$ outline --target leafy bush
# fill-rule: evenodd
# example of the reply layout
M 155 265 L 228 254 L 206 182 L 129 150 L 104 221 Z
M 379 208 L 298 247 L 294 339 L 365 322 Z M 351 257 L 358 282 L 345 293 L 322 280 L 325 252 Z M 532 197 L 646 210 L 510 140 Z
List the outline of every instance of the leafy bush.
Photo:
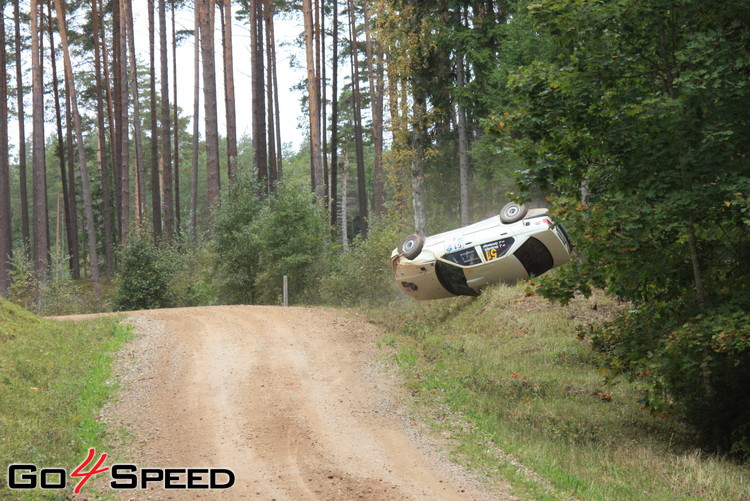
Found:
M 214 262 L 219 299 L 219 303 L 254 303 L 254 283 L 257 266 L 257 256 L 254 250 L 249 244 L 252 238 L 250 227 L 261 208 L 261 202 L 255 182 L 242 171 L 237 180 L 222 193 L 222 202 L 215 215 L 215 231 L 211 246 L 215 256 Z
M 60 315 L 78 313 L 84 310 L 85 306 L 80 287 L 73 280 L 69 269 L 67 256 L 63 254 L 58 248 L 51 253 L 52 262 L 45 280 L 41 285 L 40 295 L 37 312 L 44 315 Z
M 265 198 L 259 197 L 256 183 L 243 175 L 229 188 L 216 215 L 216 230 L 213 246 L 220 302 L 278 304 L 282 294 L 282 276 L 288 274 L 290 300 L 294 302 L 310 301 L 315 299 L 319 277 L 327 267 L 326 250 L 327 230 L 325 213 L 313 200 L 308 189 L 287 184 L 279 185 L 276 192 Z
M 170 290 L 169 285 L 172 271 L 168 260 L 161 250 L 155 245 L 150 234 L 144 230 L 132 231 L 126 245 L 120 251 L 119 261 L 120 265 L 117 277 L 117 288 L 112 299 L 112 307 L 116 310 L 130 310 L 160 308 L 174 305 L 174 297 Z
M 51 263 L 47 270 L 46 278 L 42 283 L 38 282 L 33 262 L 23 248 L 15 248 L 12 259 L 11 282 L 8 298 L 13 302 L 40 315 L 60 315 L 78 313 L 86 309 L 86 305 L 83 299 L 81 287 L 71 278 L 67 257 L 57 248 L 51 254 Z
M 16 247 L 13 252 L 11 263 L 11 270 L 10 274 L 11 284 L 8 291 L 8 298 L 14 303 L 19 305 L 28 310 L 33 309 L 37 292 L 37 281 L 33 262 L 29 259 L 25 250 L 23 247 Z
M 326 213 L 320 205 L 314 203 L 312 196 L 308 189 L 287 185 L 279 185 L 275 193 L 271 195 L 251 226 L 251 247 L 256 248 L 258 264 L 254 285 L 258 299 L 264 303 L 279 303 L 282 293 L 282 280 L 284 275 L 288 276 L 290 301 L 297 303 L 314 301 L 317 297 L 319 279 L 328 266 L 326 254 L 326 245 L 328 230 Z
M 206 244 L 198 243 L 189 245 L 184 241 L 179 241 L 172 245 L 161 249 L 160 255 L 168 271 L 168 286 L 169 296 L 173 301 L 176 307 L 216 304 L 217 298 L 213 268 L 213 253 Z
M 397 216 L 389 215 L 371 225 L 368 238 L 364 240 L 358 237 L 352 244 L 349 250 L 339 255 L 333 262 L 331 268 L 321 281 L 321 298 L 324 303 L 350 306 L 362 304 L 372 305 L 386 303 L 396 298 L 400 293 L 395 284 L 389 261 L 391 252 L 406 234 L 405 226 Z
M 660 1 L 587 2 L 556 0 L 530 6 L 536 30 L 556 43 L 559 56 L 551 62 L 533 62 L 510 78 L 510 94 L 515 102 L 507 117 L 493 126 L 531 166 L 525 177 L 530 181 L 554 187 L 560 194 L 555 204 L 559 218 L 570 228 L 582 259 L 545 286 L 545 295 L 566 301 L 575 293 L 599 286 L 633 305 L 632 311 L 594 331 L 593 340 L 610 372 L 650 382 L 653 390 L 644 403 L 654 410 L 677 409 L 716 450 L 750 458 L 750 402 L 747 392 L 750 370 L 750 236 L 748 220 L 748 138 L 750 126 L 744 111 L 750 106 L 750 59 L 737 62 L 736 53 L 750 44 L 750 31 L 744 2 L 727 2 L 722 11 L 705 11 L 701 2 L 687 1 L 671 16 L 664 16 Z M 730 68 L 734 71 L 711 72 L 711 68 Z

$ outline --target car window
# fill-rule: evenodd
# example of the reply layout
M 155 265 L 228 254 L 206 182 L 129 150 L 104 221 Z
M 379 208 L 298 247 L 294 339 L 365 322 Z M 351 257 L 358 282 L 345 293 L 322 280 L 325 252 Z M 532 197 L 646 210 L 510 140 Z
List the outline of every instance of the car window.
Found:
M 543 243 L 532 236 L 512 254 L 519 259 L 529 275 L 540 275 L 552 268 L 554 264 L 553 258 L 550 252 Z
M 481 248 L 486 261 L 491 261 L 499 258 L 506 254 L 514 242 L 514 238 L 511 237 L 500 240 L 483 244 Z
M 460 265 L 464 266 L 468 266 L 478 264 L 482 262 L 478 254 L 474 248 L 470 248 L 448 254 L 444 256 L 444 260 L 445 259 Z
M 442 286 L 451 293 L 457 295 L 461 295 L 478 296 L 478 293 L 472 289 L 467 284 L 463 269 L 451 264 L 437 260 L 435 269 L 437 277 Z

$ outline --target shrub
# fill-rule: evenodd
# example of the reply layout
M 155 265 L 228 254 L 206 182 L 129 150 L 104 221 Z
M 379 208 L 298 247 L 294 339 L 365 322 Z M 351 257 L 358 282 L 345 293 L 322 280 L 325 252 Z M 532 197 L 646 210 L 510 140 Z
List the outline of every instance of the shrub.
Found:
M 389 215 L 371 225 L 368 238 L 363 240 L 358 236 L 348 250 L 339 255 L 332 263 L 330 270 L 321 280 L 321 298 L 324 303 L 352 306 L 361 304 L 366 305 L 384 304 L 396 298 L 400 293 L 395 285 L 389 259 L 392 249 L 396 247 L 407 231 L 398 216 Z
M 261 207 L 261 201 L 257 194 L 257 184 L 244 173 L 240 173 L 236 182 L 223 192 L 221 205 L 215 215 L 215 234 L 210 246 L 214 256 L 214 265 L 219 303 L 254 303 L 254 284 L 258 263 L 255 247 L 249 244 L 253 241 L 251 226 Z
M 111 303 L 114 310 L 125 310 L 148 309 L 174 306 L 174 298 L 169 288 L 171 269 L 166 258 L 155 244 L 148 232 L 142 230 L 132 232 L 125 247 L 121 249 L 119 259 L 120 266 L 117 278 L 117 287 Z
M 69 269 L 67 255 L 64 255 L 60 249 L 54 249 L 50 256 L 52 261 L 45 280 L 41 285 L 40 295 L 36 311 L 43 315 L 62 315 L 82 312 L 85 306 L 82 298 L 81 289 L 73 280 Z
M 309 302 L 316 298 L 319 278 L 327 266 L 326 251 L 327 230 L 325 214 L 321 207 L 315 204 L 307 188 L 284 184 L 278 186 L 276 192 L 264 198 L 257 195 L 257 185 L 250 179 L 241 176 L 237 183 L 230 187 L 216 216 L 216 231 L 213 248 L 220 301 L 232 303 L 257 303 L 274 304 L 280 301 L 282 290 L 282 276 L 288 274 L 290 299 L 294 302 Z
M 169 269 L 168 278 L 168 285 L 169 295 L 175 306 L 193 306 L 215 304 L 217 300 L 213 270 L 213 253 L 205 244 L 198 244 L 193 247 L 188 247 L 185 242 L 178 242 L 177 244 L 163 249 L 161 255 Z
M 8 291 L 8 298 L 14 303 L 19 305 L 28 310 L 33 310 L 35 299 L 37 292 L 37 282 L 33 262 L 28 257 L 24 248 L 15 247 L 11 262 L 11 273 L 10 271 L 11 284 Z
M 282 277 L 288 274 L 290 300 L 295 303 L 310 302 L 318 299 L 318 282 L 329 264 L 326 255 L 326 243 L 328 230 L 326 213 L 321 205 L 315 204 L 308 189 L 289 185 L 280 185 L 275 193 L 268 198 L 267 202 L 251 226 L 251 241 L 256 250 L 258 268 L 254 283 L 255 291 L 259 300 L 265 303 L 279 302 L 282 290 Z

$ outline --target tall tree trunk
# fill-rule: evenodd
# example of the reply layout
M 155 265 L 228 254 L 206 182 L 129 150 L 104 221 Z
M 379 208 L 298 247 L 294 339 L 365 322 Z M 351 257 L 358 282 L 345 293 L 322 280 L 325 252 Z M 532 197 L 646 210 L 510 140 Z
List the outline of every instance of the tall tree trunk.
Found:
M 348 174 L 350 162 L 348 149 L 343 152 L 344 158 L 344 162 L 342 176 L 342 188 L 341 195 L 340 214 L 341 214 L 339 226 L 341 234 L 342 248 L 344 251 L 348 251 L 348 245 L 349 241 L 348 234 L 347 207 L 348 189 Z
M 310 130 L 311 158 L 311 182 L 313 192 L 318 200 L 324 200 L 324 186 L 321 154 L 320 135 L 320 106 L 317 73 L 315 66 L 313 15 L 312 11 L 311 0 L 303 0 L 302 5 L 304 22 L 308 85 L 308 95 Z
M 161 141 L 160 158 L 163 178 L 163 192 L 164 198 L 163 202 L 164 230 L 167 241 L 171 241 L 174 233 L 174 208 L 172 174 L 171 141 L 171 123 L 169 103 L 169 91 L 167 39 L 166 11 L 165 0 L 159 0 L 158 4 L 160 52 L 161 111 L 160 130 Z
M 114 244 L 119 234 L 117 224 L 119 217 L 119 206 L 117 201 L 119 197 L 118 189 L 119 181 L 114 182 L 114 192 L 110 179 L 115 177 L 116 172 L 115 165 L 117 163 L 116 148 L 116 133 L 114 103 L 112 80 L 110 76 L 109 53 L 106 34 L 106 25 L 103 21 L 104 17 L 103 0 L 96 0 L 98 12 L 102 13 L 102 23 L 100 24 L 99 37 L 102 58 L 103 80 L 107 122 L 109 133 L 109 146 L 107 158 L 107 175 L 101 178 L 106 179 L 107 189 L 110 195 L 110 202 L 106 210 L 110 213 L 111 240 Z M 115 204 L 114 208 L 115 212 L 112 212 L 112 193 L 114 193 Z M 114 268 L 114 257 L 112 257 L 112 265 Z
M 71 227 L 70 231 L 73 236 L 72 243 L 74 247 L 74 253 L 77 257 L 74 261 L 74 266 L 71 270 L 72 277 L 77 280 L 81 277 L 80 261 L 81 263 L 78 224 L 78 215 L 76 195 L 76 183 L 73 141 L 73 123 L 70 96 L 66 90 L 65 95 L 66 136 L 65 140 L 66 162 L 69 167 L 67 170 L 68 179 L 69 197 L 71 208 L 71 213 L 74 217 L 71 218 L 70 223 Z
M 217 104 L 217 91 L 214 52 L 214 3 L 210 0 L 195 0 L 200 6 L 200 41 L 201 45 L 204 87 L 204 101 L 206 141 L 206 158 L 208 193 L 208 205 L 211 212 L 217 208 L 219 203 L 220 179 Z
M 135 178 L 136 188 L 135 197 L 137 221 L 142 224 L 144 219 L 146 202 L 145 199 L 146 192 L 145 183 L 145 168 L 143 156 L 142 134 L 141 127 L 140 109 L 136 59 L 134 35 L 134 26 L 132 8 L 132 0 L 121 0 L 125 7 L 128 36 L 127 38 L 130 63 L 130 84 L 132 89 L 133 101 L 133 119 L 136 161 Z
M 338 137 L 338 75 L 339 53 L 338 26 L 339 28 L 338 15 L 338 0 L 333 0 L 332 55 L 332 97 L 331 120 L 331 161 L 330 184 L 330 216 L 331 226 L 335 229 L 338 223 L 338 157 L 339 142 Z
M 359 206 L 360 229 L 363 236 L 367 236 L 368 213 L 364 158 L 363 134 L 361 120 L 361 96 L 359 84 L 359 68 L 356 25 L 356 16 L 354 2 L 353 0 L 349 0 L 350 33 L 351 49 L 351 59 L 354 105 L 354 116 L 355 144 L 357 171 L 357 178 Z
M 263 40 L 263 0 L 252 0 L 250 8 L 251 50 L 252 84 L 253 147 L 255 156 L 254 160 L 257 178 L 263 193 L 269 193 L 269 185 L 267 148 L 264 85 Z
M 276 160 L 277 164 L 273 167 L 276 173 L 276 179 L 280 182 L 283 178 L 283 171 L 282 148 L 280 128 L 280 114 L 277 69 L 277 60 L 275 46 L 275 33 L 273 17 L 273 10 L 271 10 L 271 14 L 269 30 L 270 34 L 270 44 L 268 49 L 271 53 L 272 69 L 272 80 L 267 83 L 273 86 L 274 106 L 275 116 L 274 116 L 276 147 Z
M 102 189 L 103 221 L 105 244 L 105 274 L 107 281 L 111 278 L 114 272 L 113 234 L 112 227 L 111 202 L 106 136 L 102 89 L 104 83 L 102 78 L 100 36 L 99 0 L 91 0 L 93 27 L 93 38 L 95 62 L 96 94 L 98 137 L 100 153 L 99 157 Z
M 130 0 L 119 0 L 119 17 L 120 35 L 116 50 L 119 62 L 120 96 L 120 153 L 120 178 L 121 200 L 121 241 L 124 245 L 127 242 L 130 228 L 130 173 L 129 169 L 130 163 L 129 112 L 129 102 L 127 50 L 128 27 L 127 18 L 127 4 Z M 74 109 L 74 121 L 77 116 Z
M 425 97 L 419 86 L 415 84 L 415 89 L 413 94 L 413 122 L 412 141 L 413 157 L 411 167 L 411 176 L 415 232 L 425 237 L 426 233 L 425 190 L 424 179 L 424 167 L 425 133 L 424 127 Z
M 465 111 L 458 97 L 456 103 L 457 124 L 459 139 L 458 145 L 459 153 L 459 176 L 460 204 L 461 222 L 462 226 L 468 225 L 470 220 L 469 207 L 469 155 L 468 140 Z M 465 78 L 463 54 L 456 52 L 456 70 L 457 86 L 460 91 L 465 87 Z
M 324 0 L 315 0 L 315 32 L 316 66 L 316 78 L 318 94 L 317 98 L 320 104 L 320 115 L 321 153 L 323 193 L 323 206 L 326 211 L 329 207 L 329 190 L 327 150 L 326 127 L 326 76 L 324 60 L 325 48 L 325 34 L 324 29 L 325 25 L 324 4 Z
M 128 222 L 122 219 L 123 212 L 122 187 L 122 135 L 123 131 L 122 114 L 122 80 L 123 82 L 121 63 L 121 35 L 120 2 L 125 0 L 112 0 L 112 45 L 111 49 L 112 59 L 112 90 L 113 134 L 112 144 L 113 156 L 113 171 L 117 227 L 119 231 L 120 241 L 123 235 L 126 230 L 122 226 Z
M 7 121 L 8 117 L 7 100 L 7 64 L 5 23 L 3 14 L 0 24 L 0 159 L 0 296 L 6 296 L 10 283 L 10 260 L 12 256 L 12 223 L 10 197 L 10 176 L 8 142 L 8 128 Z M 4 13 L 5 2 L 0 0 L 0 12 Z
M 193 241 L 197 242 L 197 208 L 198 186 L 198 167 L 199 145 L 200 80 L 200 46 L 199 7 L 194 8 L 194 91 L 193 114 L 192 162 L 191 183 L 191 197 L 190 204 L 191 226 Z
M 72 223 L 71 218 L 77 216 L 71 213 L 69 197 L 68 180 L 66 173 L 66 164 L 62 122 L 60 101 L 59 84 L 57 69 L 56 55 L 54 45 L 54 40 L 53 27 L 51 22 L 52 16 L 52 10 L 51 1 L 49 1 L 47 6 L 48 10 L 48 17 L 50 21 L 48 24 L 48 34 L 50 50 L 50 58 L 52 73 L 52 84 L 54 101 L 57 135 L 57 152 L 61 177 L 61 182 L 63 194 L 63 201 L 65 225 L 67 240 L 69 267 L 71 271 L 78 266 L 76 262 L 78 257 L 74 249 L 73 241 L 78 237 L 71 232 Z
M 383 103 L 382 74 L 383 70 L 382 61 L 382 54 L 379 46 L 374 48 L 371 35 L 369 10 L 366 2 L 364 5 L 366 49 L 372 118 L 374 151 L 374 187 L 373 210 L 376 216 L 382 215 L 384 211 L 385 199 L 384 181 L 382 160 L 383 152 Z
M 78 155 L 87 226 L 89 253 L 91 268 L 91 277 L 96 297 L 100 299 L 99 280 L 99 270 L 96 240 L 96 231 L 94 220 L 92 200 L 89 183 L 85 149 L 81 127 L 81 122 L 77 104 L 77 100 L 67 36 L 64 7 L 62 5 L 62 0 L 55 0 L 58 23 L 65 65 L 66 85 L 67 92 L 70 96 L 76 132 Z
M 274 108 L 273 75 L 273 52 L 271 49 L 272 43 L 273 3 L 269 0 L 264 1 L 264 19 L 266 28 L 265 32 L 266 40 L 266 97 L 268 128 L 268 155 L 269 187 L 270 191 L 274 191 L 277 181 L 276 142 L 276 127 L 275 119 L 277 114 Z
M 174 196 L 175 206 L 174 210 L 175 218 L 175 231 L 179 236 L 181 229 L 181 214 L 180 191 L 179 146 L 179 118 L 177 100 L 177 54 L 176 50 L 177 46 L 176 34 L 175 1 L 171 1 L 171 8 L 172 30 L 172 50 L 173 72 L 173 118 L 174 122 L 173 126 L 174 140 Z
M 162 231 L 161 182 L 160 184 L 158 149 L 158 133 L 156 91 L 155 64 L 155 21 L 154 16 L 155 4 L 154 0 L 148 0 L 149 45 L 150 54 L 149 67 L 150 105 L 151 129 L 150 158 L 152 209 L 153 232 L 155 241 L 161 239 Z
M 40 67 L 42 78 L 42 87 L 44 93 L 45 85 L 44 76 L 46 71 L 44 67 L 45 60 L 44 57 L 44 28 L 45 24 L 43 4 L 39 3 L 39 10 L 39 47 Z M 49 218 L 46 219 L 46 237 L 48 244 L 47 262 L 48 268 L 51 263 L 50 259 L 52 255 L 49 253 L 50 247 L 50 231 Z M 45 153 L 45 161 L 44 180 L 45 189 L 47 189 L 48 185 L 46 166 L 46 151 Z M 47 206 L 49 207 L 48 193 L 44 193 L 47 200 Z
M 40 283 L 45 279 L 48 261 L 49 248 L 48 241 L 48 222 L 45 153 L 44 130 L 44 103 L 40 45 L 39 0 L 31 0 L 30 4 L 31 14 L 31 45 L 32 67 L 32 113 L 33 121 L 32 150 L 33 172 L 33 206 L 34 258 L 36 277 Z
M 19 0 L 14 0 L 15 54 L 16 79 L 18 123 L 19 139 L 19 165 L 21 208 L 21 217 L 22 239 L 24 250 L 30 258 L 31 255 L 30 231 L 28 205 L 26 147 L 24 103 L 23 101 L 24 91 L 22 74 L 21 51 L 20 18 Z
M 231 181 L 235 180 L 237 165 L 237 142 L 234 81 L 233 70 L 232 11 L 231 0 L 224 0 L 223 19 L 223 46 L 225 101 L 226 115 L 227 149 L 228 162 L 227 166 L 228 176 Z

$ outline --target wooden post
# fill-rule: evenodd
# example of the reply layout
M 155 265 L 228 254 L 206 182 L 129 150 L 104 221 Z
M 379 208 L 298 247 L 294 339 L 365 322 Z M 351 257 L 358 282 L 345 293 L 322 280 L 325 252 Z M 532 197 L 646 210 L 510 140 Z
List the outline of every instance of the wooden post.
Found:
M 287 275 L 283 275 L 283 304 L 286 308 L 288 305 L 288 279 Z

